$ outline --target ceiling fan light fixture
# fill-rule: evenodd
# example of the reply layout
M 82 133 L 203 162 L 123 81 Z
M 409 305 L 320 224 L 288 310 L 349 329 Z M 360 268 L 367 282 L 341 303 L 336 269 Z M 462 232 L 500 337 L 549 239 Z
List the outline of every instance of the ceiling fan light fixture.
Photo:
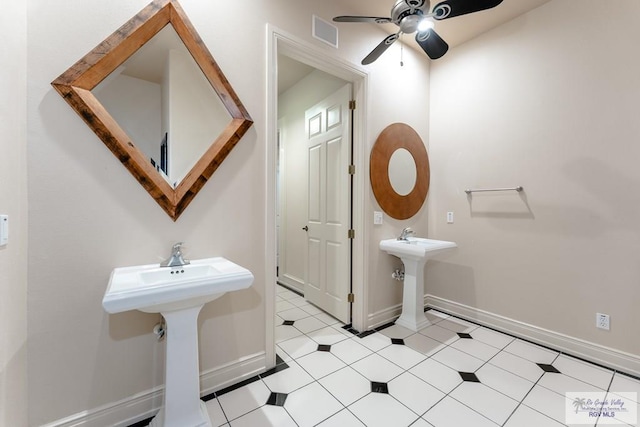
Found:
M 427 18 L 423 18 L 420 22 L 418 26 L 417 31 L 421 33 L 434 28 L 435 24 L 432 20 Z

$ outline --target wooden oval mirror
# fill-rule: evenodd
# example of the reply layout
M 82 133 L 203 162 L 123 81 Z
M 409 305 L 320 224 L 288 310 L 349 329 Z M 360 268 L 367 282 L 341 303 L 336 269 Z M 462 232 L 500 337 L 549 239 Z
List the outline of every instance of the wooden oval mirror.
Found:
M 174 221 L 178 218 L 240 139 L 252 125 L 253 121 L 181 7 L 176 0 L 155 0 L 55 80 L 51 84 Z M 113 84 L 121 75 L 145 85 L 161 80 L 167 84 L 143 92 L 148 95 L 153 90 L 157 94 L 145 97 L 160 99 L 156 106 L 140 105 L 142 89 L 121 83 Z M 153 133 L 138 123 L 144 120 L 155 123 Z M 161 59 L 156 62 L 157 55 L 143 56 L 141 52 L 159 50 Z M 167 69 L 166 74 L 155 78 L 140 77 L 151 73 L 158 74 L 161 69 Z M 156 110 L 161 117 L 146 118 L 150 110 Z M 143 64 L 148 71 L 132 72 Z M 175 78 L 176 72 L 183 72 L 181 78 Z M 208 98 L 202 97 L 206 93 L 211 93 Z M 162 43 L 158 40 L 174 40 Z M 116 92 L 125 96 L 119 98 Z
M 407 219 L 415 215 L 421 208 L 426 198 L 430 181 L 430 172 L 428 156 L 424 143 L 414 129 L 404 123 L 396 123 L 385 128 L 376 141 L 372 149 L 370 160 L 370 179 L 374 195 L 383 211 L 393 218 L 398 219 Z

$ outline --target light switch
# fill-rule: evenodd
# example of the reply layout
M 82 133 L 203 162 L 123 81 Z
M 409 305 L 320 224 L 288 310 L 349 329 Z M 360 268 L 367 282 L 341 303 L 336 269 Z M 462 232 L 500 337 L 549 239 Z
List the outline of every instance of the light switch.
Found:
M 3 246 L 8 244 L 8 231 L 9 233 L 8 225 L 9 227 L 8 220 L 8 215 L 0 215 L 0 246 Z
M 374 225 L 379 225 L 383 224 L 383 213 L 379 211 L 374 211 Z
M 447 222 L 448 224 L 452 224 L 454 221 L 454 213 L 452 212 L 447 212 Z

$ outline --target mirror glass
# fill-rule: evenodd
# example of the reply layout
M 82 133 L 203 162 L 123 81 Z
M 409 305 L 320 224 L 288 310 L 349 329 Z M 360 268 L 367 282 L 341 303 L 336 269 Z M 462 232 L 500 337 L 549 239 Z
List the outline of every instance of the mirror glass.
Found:
M 159 32 L 92 90 L 93 94 L 128 135 L 139 150 L 143 152 L 153 167 L 175 188 L 205 152 L 214 140 L 224 129 L 231 118 L 225 107 L 170 23 Z
M 177 0 L 154 0 L 52 82 L 53 87 L 76 112 L 147 192 L 174 221 L 178 218 L 253 124 L 252 118 L 191 23 Z
M 395 192 L 402 196 L 410 194 L 414 187 L 416 182 L 417 175 L 415 162 L 410 152 L 404 148 L 399 148 L 392 154 L 389 161 L 388 172 L 390 182 Z

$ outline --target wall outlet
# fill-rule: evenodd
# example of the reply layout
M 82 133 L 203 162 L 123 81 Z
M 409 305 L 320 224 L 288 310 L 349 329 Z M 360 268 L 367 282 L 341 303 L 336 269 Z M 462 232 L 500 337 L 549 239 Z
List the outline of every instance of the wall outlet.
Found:
M 596 313 L 596 324 L 597 328 L 606 330 L 610 330 L 610 317 L 608 314 Z
M 0 215 L 0 246 L 4 246 L 8 244 L 9 230 L 9 220 L 8 215 Z

